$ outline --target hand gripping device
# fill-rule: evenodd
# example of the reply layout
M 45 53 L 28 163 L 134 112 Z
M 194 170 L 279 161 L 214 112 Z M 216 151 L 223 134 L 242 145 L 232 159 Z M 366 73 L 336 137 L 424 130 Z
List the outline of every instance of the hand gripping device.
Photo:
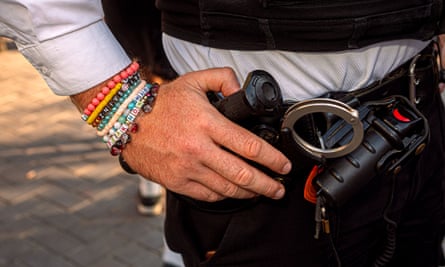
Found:
M 360 103 L 359 99 L 346 97 L 341 100 L 326 98 L 316 98 L 293 103 L 284 102 L 278 84 L 270 74 L 261 70 L 255 70 L 248 75 L 241 91 L 213 103 L 222 114 L 258 135 L 282 151 L 293 163 L 294 169 L 307 162 L 321 165 L 323 170 L 313 181 L 317 194 L 325 199 L 327 204 L 334 206 L 341 206 L 366 186 L 377 174 L 396 174 L 405 166 L 410 159 L 421 153 L 428 140 L 429 130 L 426 119 L 409 100 L 402 96 L 396 95 L 379 100 Z M 301 136 L 302 131 L 298 121 L 308 119 L 312 122 L 310 130 L 312 138 L 307 139 Z M 281 180 L 296 179 L 292 177 L 281 177 L 276 174 L 272 176 Z

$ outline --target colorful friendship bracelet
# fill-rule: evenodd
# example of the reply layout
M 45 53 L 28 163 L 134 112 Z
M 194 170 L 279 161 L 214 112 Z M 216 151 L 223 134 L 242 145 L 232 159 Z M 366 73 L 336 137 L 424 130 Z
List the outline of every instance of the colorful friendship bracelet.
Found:
M 122 84 L 120 89 L 105 105 L 91 125 L 96 128 L 101 122 L 105 118 L 107 121 L 112 115 L 119 107 L 124 100 L 129 96 L 134 88 L 139 84 L 141 80 L 140 76 L 138 72 L 136 72 L 130 76 L 122 81 Z
M 123 125 L 131 126 L 129 125 L 135 122 L 134 121 L 139 113 L 147 98 L 147 94 L 150 94 L 151 85 L 147 84 L 143 89 L 139 91 L 137 95 L 134 98 L 129 104 L 127 108 L 119 118 L 112 126 L 109 130 L 108 135 L 104 136 L 103 141 L 107 144 L 109 148 L 120 138 L 123 133 L 118 131 L 122 128 Z
M 135 121 L 140 113 L 147 113 L 151 112 L 159 89 L 159 84 L 147 84 L 144 90 L 147 89 L 145 95 L 140 99 L 138 101 L 128 115 L 125 123 L 121 125 L 119 129 L 118 128 L 112 137 L 108 140 L 107 145 L 110 149 L 110 155 L 116 156 L 120 154 L 125 147 L 127 143 L 131 142 L 131 136 L 127 132 L 135 133 L 138 129 L 138 125 Z M 139 97 L 143 94 L 141 94 L 136 97 Z
M 141 81 L 131 93 L 124 101 L 119 107 L 113 115 L 108 122 L 106 126 L 103 127 L 103 129 L 98 129 L 97 136 L 102 136 L 106 134 L 125 110 L 129 104 L 132 100 L 138 93 L 141 90 L 145 87 L 146 83 L 143 79 Z
M 117 93 L 116 93 L 104 107 L 100 112 L 96 118 L 92 123 L 91 125 L 95 128 L 104 123 L 107 121 L 110 113 L 114 113 L 115 110 L 128 95 L 130 93 L 127 89 L 126 91 L 122 85 L 120 89 Z
M 114 86 L 110 88 L 108 86 L 104 86 L 101 90 L 91 102 L 92 103 L 88 104 L 84 111 L 81 118 L 85 121 L 87 121 L 92 112 L 96 109 L 97 106 L 114 87 Z
M 120 89 L 122 85 L 123 84 L 119 83 L 115 85 L 115 86 L 106 96 L 97 106 L 96 108 L 91 114 L 88 118 L 87 121 L 88 124 L 91 125 L 98 115 L 106 105 L 114 96 Z
M 147 100 L 148 97 L 150 96 L 151 86 L 150 84 L 147 84 L 138 94 L 133 100 L 134 101 L 130 102 L 126 110 L 119 118 L 111 130 L 117 130 L 120 126 L 118 125 L 124 124 L 133 123 L 139 113 L 141 109 L 145 104 Z
M 81 116 L 82 119 L 97 129 L 97 135 L 102 136 L 103 141 L 110 150 L 110 153 L 114 156 L 120 155 L 126 144 L 131 141 L 130 133 L 135 133 L 138 129 L 137 123 L 135 122 L 140 114 L 152 112 L 154 102 L 159 90 L 159 84 L 149 84 L 142 80 L 138 71 L 140 66 L 137 62 L 133 62 L 132 64 L 108 81 L 106 85 L 102 87 L 101 91 L 94 97 L 84 110 Z
M 125 80 L 124 78 L 121 89 L 117 93 L 105 106 L 99 114 L 96 119 L 92 124 L 93 127 L 97 127 L 100 131 L 106 125 L 108 121 L 119 107 L 122 103 L 129 95 L 134 88 L 138 85 L 141 79 L 139 73 L 137 72 Z
M 110 102 L 105 108 L 104 106 L 103 115 L 102 113 L 97 117 L 102 117 L 100 123 L 96 126 L 99 131 L 103 129 L 108 123 L 117 111 L 122 106 L 126 99 L 128 99 L 135 88 L 136 88 L 140 85 L 141 81 L 142 80 L 138 80 L 135 84 L 130 85 L 126 91 L 122 92 L 122 96 L 114 101 L 110 101 Z
M 91 102 L 87 106 L 84 110 L 84 112 L 81 117 L 84 121 L 88 121 L 92 122 L 94 119 L 90 119 L 92 115 L 97 117 L 97 109 L 101 108 L 100 111 L 105 106 L 100 104 L 108 100 L 106 97 L 115 87 L 123 81 L 124 81 L 138 72 L 139 66 L 138 62 L 133 62 L 130 66 L 113 77 L 102 89 Z

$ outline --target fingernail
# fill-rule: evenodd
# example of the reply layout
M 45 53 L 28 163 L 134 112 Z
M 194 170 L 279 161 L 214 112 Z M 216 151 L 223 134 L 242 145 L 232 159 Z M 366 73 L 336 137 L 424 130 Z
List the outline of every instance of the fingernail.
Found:
M 287 163 L 286 163 L 282 169 L 282 173 L 285 174 L 289 173 L 292 167 L 291 163 L 289 162 Z
M 282 189 L 279 189 L 276 193 L 274 197 L 274 199 L 280 199 L 284 196 L 285 192 L 284 188 L 280 188 Z

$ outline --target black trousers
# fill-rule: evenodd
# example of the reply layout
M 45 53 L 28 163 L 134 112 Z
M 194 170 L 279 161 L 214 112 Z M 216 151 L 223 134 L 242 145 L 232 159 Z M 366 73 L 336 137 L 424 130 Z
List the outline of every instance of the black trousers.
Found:
M 321 235 L 319 239 L 314 239 L 314 205 L 303 199 L 303 192 L 305 177 L 297 177 L 296 185 L 288 191 L 286 197 L 279 201 L 264 199 L 247 208 L 227 213 L 218 213 L 208 212 L 198 209 L 169 192 L 165 230 L 168 244 L 173 250 L 182 254 L 187 266 L 274 267 L 291 267 L 298 266 L 307 267 L 338 266 L 338 261 L 344 266 L 372 266 L 377 257 L 383 254 L 387 241 L 388 234 L 396 237 L 395 252 L 388 266 L 435 267 L 439 265 L 441 254 L 440 246 L 445 230 L 445 116 L 443 104 L 437 90 L 433 90 L 435 95 L 429 104 L 422 111 L 429 121 L 431 135 L 429 144 L 417 160 L 405 168 L 393 179 L 389 177 L 376 177 L 355 197 L 330 216 L 331 235 Z M 386 217 L 397 224 L 397 228 L 387 230 L 388 226 L 384 219 L 384 213 L 387 208 Z M 206 259 L 207 251 L 216 251 L 211 259 Z M 387 207 L 392 194 L 393 198 L 392 204 Z

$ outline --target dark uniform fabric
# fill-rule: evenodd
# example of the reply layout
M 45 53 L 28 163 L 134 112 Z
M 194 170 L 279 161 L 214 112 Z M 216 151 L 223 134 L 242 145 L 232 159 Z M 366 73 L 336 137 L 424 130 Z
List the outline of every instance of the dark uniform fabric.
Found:
M 177 77 L 166 57 L 162 47 L 161 15 L 160 11 L 156 8 L 154 0 L 145 1 L 133 0 L 102 0 L 102 4 L 105 16 L 105 20 L 114 35 L 130 57 L 134 58 L 140 62 L 143 74 L 147 80 L 152 81 L 154 75 L 166 80 L 170 80 Z
M 413 39 L 428 40 L 438 33 L 443 32 L 442 25 L 437 23 L 443 16 L 443 6 L 442 0 L 400 0 L 396 1 L 374 0 L 362 0 L 350 1 L 336 0 L 328 1 L 306 0 L 297 1 L 285 0 L 187 0 L 180 1 L 171 0 L 157 0 L 156 4 L 163 11 L 163 31 L 172 36 L 207 46 L 226 49 L 243 50 L 259 50 L 274 49 L 294 51 L 312 51 L 316 52 L 352 49 L 366 46 L 381 41 L 400 39 Z

